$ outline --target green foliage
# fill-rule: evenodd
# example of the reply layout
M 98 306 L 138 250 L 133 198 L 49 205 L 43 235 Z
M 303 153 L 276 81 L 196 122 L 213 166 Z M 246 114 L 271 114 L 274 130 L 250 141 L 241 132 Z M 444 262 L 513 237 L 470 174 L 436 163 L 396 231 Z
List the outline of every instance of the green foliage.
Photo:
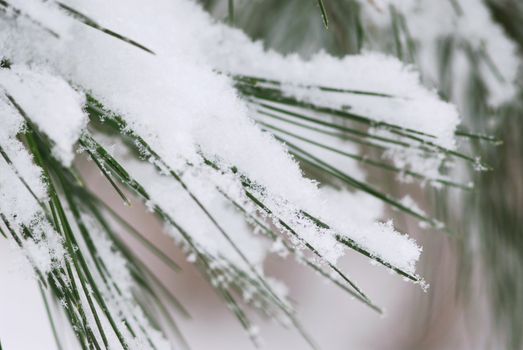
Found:
M 456 207 L 445 198 L 446 190 L 438 199 L 439 206 L 443 206 L 448 213 L 442 216 L 461 233 L 459 241 L 452 241 L 460 255 L 460 285 L 471 287 L 473 276 L 481 276 L 480 285 L 486 285 L 490 312 L 494 317 L 495 333 L 507 349 L 520 349 L 523 345 L 521 330 L 523 326 L 523 285 L 520 278 L 523 264 L 522 217 L 520 213 L 523 203 L 522 187 L 521 140 L 523 108 L 521 104 L 523 96 L 520 92 L 513 102 L 496 110 L 487 105 L 488 93 L 478 69 L 479 60 L 492 61 L 483 53 L 474 51 L 450 36 L 439 43 L 435 59 L 438 65 L 439 79 L 438 89 L 441 96 L 448 99 L 452 96 L 456 77 L 450 68 L 458 50 L 468 50 L 468 62 L 471 66 L 469 87 L 463 110 L 464 128 L 456 133 L 457 137 L 465 136 L 473 142 L 468 147 L 473 154 L 481 154 L 490 171 L 472 174 L 474 181 L 474 191 L 463 193 L 464 203 L 460 214 L 456 214 Z M 260 2 L 246 4 L 238 10 L 239 26 L 253 38 L 262 39 L 267 46 L 286 53 L 297 51 L 307 56 L 321 48 L 335 55 L 358 53 L 364 47 L 393 54 L 406 62 L 416 64 L 416 44 L 405 23 L 405 18 L 392 6 L 387 9 L 393 24 L 390 32 L 384 33 L 361 22 L 361 6 L 358 1 L 329 1 L 325 3 L 330 22 L 329 31 L 320 31 L 312 18 L 319 12 L 300 0 L 278 1 L 265 0 Z M 485 0 L 492 16 L 523 53 L 523 2 L 516 0 Z M 463 288 L 461 293 L 472 311 L 477 310 L 476 300 L 470 300 L 469 289 Z M 456 14 L 461 15 L 468 10 L 459 0 L 450 0 Z M 364 150 L 375 147 L 373 143 L 351 136 L 350 141 L 360 144 Z M 306 128 L 311 126 L 300 123 L 297 115 L 286 122 Z M 283 115 L 264 110 L 264 115 L 283 120 Z M 204 1 L 210 10 L 217 10 L 217 1 Z M 388 171 L 396 171 L 380 163 L 367 163 Z M 332 134 L 335 138 L 339 134 L 340 126 L 332 127 Z M 263 13 L 268 20 L 256 20 L 256 13 Z M 486 134 L 471 134 L 467 130 L 483 130 Z M 495 72 L 498 68 L 490 63 L 491 69 Z M 268 130 L 274 126 L 262 124 Z M 461 185 L 446 182 L 447 186 Z M 301 140 L 299 135 L 291 135 Z
M 40 203 L 49 221 L 64 240 L 70 260 L 65 261 L 64 267 L 46 274 L 36 271 L 49 319 L 59 349 L 63 349 L 54 320 L 55 306 L 62 303 L 68 307 L 62 308 L 82 349 L 108 348 L 109 331 L 117 338 L 122 348 L 127 349 L 128 344 L 118 325 L 120 314 L 106 305 L 104 291 L 108 291 L 114 299 L 123 298 L 104 260 L 100 257 L 85 220 L 86 214 L 103 231 L 114 247 L 126 260 L 135 284 L 134 302 L 139 305 L 154 305 L 153 311 L 145 313 L 149 322 L 169 334 L 173 333 L 181 344 L 185 342 L 168 310 L 175 307 L 182 317 L 190 317 L 185 308 L 118 234 L 120 230 L 132 236 L 172 270 L 179 271 L 178 265 L 168 256 L 87 188 L 80 172 L 76 167 L 66 168 L 51 155 L 52 143 L 36 126 L 12 97 L 7 96 L 10 102 L 26 120 L 27 126 L 23 134 L 19 135 L 44 173 L 50 196 L 48 203 Z M 260 77 L 232 76 L 237 90 L 256 112 L 255 119 L 264 130 L 278 134 L 276 138 L 287 145 L 291 154 L 307 168 L 343 186 L 362 191 L 431 226 L 449 232 L 437 219 L 409 208 L 393 197 L 384 189 L 357 179 L 292 142 L 295 138 L 321 149 L 339 154 L 377 170 L 407 175 L 418 180 L 469 191 L 472 186 L 444 178 L 429 179 L 423 174 L 394 166 L 379 157 L 389 146 L 413 148 L 428 157 L 438 155 L 448 161 L 462 161 L 472 167 L 487 167 L 468 153 L 443 148 L 431 141 L 433 135 L 373 120 L 346 110 L 326 108 L 314 103 L 305 103 L 285 95 L 281 89 L 281 82 Z M 258 310 L 268 315 L 284 314 L 314 348 L 314 343 L 300 325 L 287 301 L 281 299 L 251 264 L 220 223 L 190 190 L 180 175 L 170 168 L 147 142 L 129 129 L 122 118 L 108 110 L 92 96 L 88 96 L 86 109 L 91 121 L 90 128 L 81 137 L 79 144 L 125 204 L 129 204 L 136 198 L 146 202 L 152 198 L 132 174 L 97 139 L 103 133 L 120 140 L 139 158 L 149 161 L 161 173 L 165 172 L 182 187 L 239 255 L 248 267 L 248 274 L 222 257 L 211 256 L 192 239 L 191 235 L 157 204 L 151 209 L 164 222 L 176 228 L 183 238 L 183 247 L 196 256 L 196 266 L 210 282 L 244 328 L 251 335 L 252 323 L 238 298 L 245 287 L 254 288 Z M 229 0 L 228 5 L 228 19 L 260 38 L 275 29 L 273 20 L 246 25 L 252 13 L 276 13 L 292 13 L 295 18 L 289 25 L 297 36 L 277 40 L 291 43 L 282 50 L 292 50 L 295 43 L 306 40 L 311 32 L 330 51 L 339 54 L 359 52 L 368 38 L 359 16 L 360 6 L 356 1 L 339 2 L 318 0 L 317 4 L 305 4 L 294 1 L 269 2 L 258 9 L 246 7 L 239 9 Z M 507 133 L 502 139 L 512 140 L 511 147 L 502 149 L 504 157 L 497 157 L 499 149 L 489 151 L 488 163 L 497 171 L 478 177 L 480 191 L 475 200 L 482 213 L 490 213 L 482 218 L 486 229 L 498 231 L 505 241 L 493 240 L 491 234 L 482 234 L 486 264 L 490 269 L 497 265 L 497 256 L 507 248 L 519 262 L 523 261 L 521 235 L 512 229 L 522 227 L 512 199 L 505 195 L 511 191 L 502 179 L 510 174 L 513 154 L 521 145 L 518 140 L 519 129 L 505 127 L 498 130 Z M 308 266 L 361 302 L 381 314 L 381 309 L 343 272 L 323 258 L 317 250 L 306 242 L 302 242 L 314 258 L 298 257 Z M 509 288 L 493 284 L 493 293 L 497 299 L 500 315 L 510 314 L 514 329 L 522 325 L 522 317 L 513 314 L 511 308 L 522 288 L 520 280 L 512 279 L 509 262 L 503 268 L 501 282 L 514 284 Z M 393 28 L 389 48 L 405 62 L 415 63 L 415 46 L 402 15 L 390 6 Z M 262 120 L 261 116 L 358 144 L 370 153 L 361 155 L 338 150 Z M 237 168 L 221 169 L 212 160 L 206 159 L 209 168 L 222 172 L 230 171 L 241 176 L 244 193 L 255 206 L 270 215 L 271 211 L 252 189 L 257 185 Z M 151 50 L 137 42 L 101 26 L 94 20 L 61 3 L 61 8 L 86 25 L 152 54 Z M 347 237 L 337 236 L 339 242 L 415 282 L 421 282 L 420 278 L 386 262 L 363 249 Z M 239 204 L 221 192 L 230 203 L 269 240 L 275 241 L 280 236 L 274 229 L 251 215 Z M 11 227 L 5 217 L 1 217 L 8 231 L 0 234 L 11 238 L 22 248 L 26 240 L 35 240 L 29 228 L 25 228 L 22 236 Z M 460 129 L 455 135 L 468 141 L 498 143 L 498 138 Z M 313 86 L 321 91 L 374 96 L 385 99 L 398 98 L 381 92 L 341 90 L 323 86 Z M 155 348 L 144 326 L 139 319 L 128 320 L 124 317 L 122 321 L 131 335 L 143 334 Z M 318 6 L 324 27 L 302 28 L 309 25 L 308 16 L 317 16 Z M 279 224 L 296 238 L 301 238 L 284 220 L 279 219 Z M 305 212 L 301 212 L 318 226 L 328 228 L 327 224 Z M 395 138 L 376 135 L 370 132 L 370 128 L 388 131 Z M 499 20 L 509 15 L 493 3 L 493 10 Z M 504 24 L 515 37 L 519 36 L 517 26 L 508 21 Z M 316 112 L 332 117 L 332 123 L 314 116 Z M 8 2 L 0 0 L 0 10 L 13 9 Z M 12 163 L 0 146 L 0 154 L 11 167 Z M 225 276 L 230 280 L 229 284 L 213 283 Z M 513 349 L 523 341 L 514 334 Z M 94 317 L 96 328 L 89 325 L 88 314 Z M 9 61 L 3 60 L 1 69 L 9 69 Z M 212 266 L 217 257 L 223 263 L 218 267 Z M 289 252 L 296 253 L 292 246 L 283 242 Z M 470 129 L 484 129 L 471 122 Z M 21 176 L 18 176 L 28 190 L 32 192 Z M 492 212 L 492 200 L 497 204 Z M 310 47 L 304 53 L 316 50 Z M 474 97 L 484 101 L 485 96 Z M 103 327 L 106 320 L 110 327 Z

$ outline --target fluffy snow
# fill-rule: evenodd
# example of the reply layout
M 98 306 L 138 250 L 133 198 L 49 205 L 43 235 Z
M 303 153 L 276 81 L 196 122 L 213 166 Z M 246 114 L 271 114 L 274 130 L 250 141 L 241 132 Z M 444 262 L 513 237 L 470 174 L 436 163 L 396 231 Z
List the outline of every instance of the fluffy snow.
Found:
M 64 165 L 69 166 L 74 158 L 73 148 L 87 122 L 87 117 L 81 109 L 84 102 L 83 96 L 76 92 L 62 79 L 38 70 L 28 68 L 24 66 L 14 66 L 9 69 L 0 69 L 0 86 L 11 96 L 27 115 L 54 143 L 53 152 L 57 158 L 61 160 Z
M 454 148 L 453 133 L 459 121 L 458 113 L 453 106 L 440 100 L 434 92 L 428 90 L 421 85 L 418 73 L 395 58 L 375 53 L 367 53 L 355 56 L 347 56 L 340 59 L 321 52 L 306 61 L 296 56 L 285 57 L 274 52 L 265 52 L 260 44 L 252 43 L 241 33 L 231 32 L 232 41 L 223 41 L 228 44 L 220 45 L 210 62 L 217 62 L 219 68 L 227 72 L 279 80 L 284 83 L 283 90 L 286 94 L 303 101 L 331 108 L 342 109 L 349 105 L 349 112 L 365 116 L 376 121 L 380 121 L 424 132 L 435 136 L 435 142 L 447 148 Z M 395 96 L 390 98 L 331 92 L 324 92 L 314 89 L 302 87 L 308 85 L 325 86 L 333 88 L 374 92 Z M 219 41 L 220 37 L 209 39 Z
M 405 16 L 410 33 L 417 43 L 421 67 L 424 73 L 429 75 L 432 80 L 437 81 L 437 70 L 438 64 L 435 60 L 438 40 L 446 38 L 455 38 L 460 48 L 456 54 L 454 66 L 454 81 L 460 90 L 466 89 L 466 80 L 470 77 L 461 74 L 471 65 L 470 58 L 466 57 L 460 58 L 467 55 L 463 48 L 470 47 L 475 57 L 478 58 L 481 75 L 487 85 L 489 94 L 489 104 L 496 107 L 512 99 L 516 92 L 516 79 L 519 63 L 516 46 L 507 36 L 502 29 L 491 17 L 486 4 L 481 0 L 464 0 L 456 1 L 459 11 L 454 8 L 451 1 L 413 0 L 404 1 L 390 0 L 376 1 L 376 6 L 371 5 L 368 1 L 361 1 L 370 17 L 379 25 L 386 27 L 390 24 L 388 6 L 393 5 Z M 468 63 L 460 65 L 460 59 L 465 59 Z M 457 98 L 461 100 L 459 94 L 464 92 L 459 90 Z
M 17 66 L 2 73 L 3 83 L 23 106 L 34 121 L 56 144 L 56 153 L 66 165 L 72 160 L 71 148 L 85 124 L 85 118 L 79 107 L 83 101 L 65 82 L 42 72 L 42 66 L 98 98 L 109 109 L 123 116 L 131 129 L 144 138 L 171 168 L 179 172 L 186 171 L 186 164 L 191 162 L 201 183 L 193 186 L 200 197 L 206 195 L 202 184 L 209 176 L 197 169 L 204 169 L 202 154 L 214 160 L 223 168 L 234 166 L 258 186 L 257 194 L 272 211 L 274 220 L 284 219 L 323 255 L 327 261 L 334 263 L 345 250 L 335 239 L 336 234 L 345 234 L 377 256 L 394 263 L 397 267 L 413 272 L 420 248 L 388 225 L 374 224 L 360 225 L 349 215 L 334 215 L 337 202 L 318 189 L 316 183 L 304 178 L 297 164 L 274 138 L 260 130 L 249 117 L 249 109 L 238 96 L 229 78 L 217 72 L 240 73 L 278 79 L 289 84 L 287 92 L 306 101 L 314 98 L 320 104 L 338 107 L 343 103 L 351 104 L 355 112 L 364 114 L 371 118 L 435 134 L 439 143 L 447 147 L 453 147 L 452 133 L 458 121 L 456 111 L 420 85 L 418 75 L 394 59 L 375 54 L 336 59 L 321 53 L 307 62 L 295 56 L 284 57 L 274 52 L 265 52 L 260 43 L 253 43 L 241 32 L 213 22 L 200 7 L 187 0 L 160 1 L 145 7 L 141 1 L 88 2 L 71 0 L 64 3 L 94 19 L 101 25 L 141 43 L 156 54 L 151 54 L 65 16 L 57 30 L 61 40 L 49 35 L 31 51 L 32 24 L 19 20 L 16 27 L 6 27 L 0 35 L 3 52 L 17 63 L 32 64 L 31 68 Z M 342 88 L 367 90 L 399 96 L 393 99 L 381 99 L 333 94 L 316 94 L 315 90 L 307 89 L 296 95 L 296 85 L 317 84 Z M 185 201 L 172 201 L 158 181 L 148 188 L 170 212 L 181 211 Z M 301 209 L 331 224 L 331 229 L 318 228 L 307 218 L 300 214 Z M 260 251 L 244 242 L 241 247 L 252 261 L 259 261 Z M 34 14 L 43 25 L 60 12 L 49 6 L 49 14 Z M 216 251 L 216 239 L 199 239 L 211 251 Z M 224 211 L 213 206 L 216 215 L 225 215 Z M 181 217 L 194 221 L 189 214 Z M 188 221 L 189 228 L 197 224 Z
M 0 70 L 0 89 L 15 99 L 28 116 L 54 143 L 53 154 L 67 167 L 74 160 L 74 146 L 87 126 L 83 93 L 90 93 L 111 110 L 122 116 L 131 129 L 146 140 L 172 170 L 178 172 L 190 190 L 213 215 L 255 267 L 260 269 L 271 245 L 251 233 L 251 228 L 217 189 L 222 191 L 256 215 L 288 234 L 287 239 L 305 252 L 303 241 L 313 246 L 326 262 L 334 265 L 347 250 L 335 237 L 346 236 L 373 255 L 413 275 L 421 250 L 411 239 L 395 230 L 391 223 L 376 222 L 382 211 L 381 203 L 360 194 L 336 191 L 304 177 L 298 164 L 278 141 L 253 121 L 253 106 L 238 94 L 229 75 L 240 74 L 279 80 L 285 95 L 320 106 L 342 109 L 349 105 L 349 111 L 371 119 L 431 134 L 435 144 L 451 149 L 455 148 L 454 135 L 459 119 L 455 107 L 439 99 L 436 93 L 422 86 L 418 72 L 393 58 L 370 52 L 357 56 L 335 58 L 321 52 L 306 60 L 265 50 L 261 43 L 254 43 L 239 31 L 215 22 L 198 6 L 188 0 L 158 0 L 144 7 L 143 1 L 133 0 L 111 2 L 68 0 L 63 2 L 94 19 L 101 25 L 129 37 L 152 50 L 151 54 L 72 19 L 50 2 L 32 1 L 10 2 L 35 20 L 8 14 L 9 19 L 0 23 L 0 52 L 15 63 L 11 68 Z M 41 200 L 47 198 L 40 172 L 16 137 L 24 122 L 3 95 L 0 99 L 0 144 L 15 162 L 13 168 L 0 158 L 0 210 L 15 228 L 30 227 L 38 234 L 36 242 L 26 244 L 25 253 L 41 271 L 50 271 L 64 255 L 58 235 L 46 222 L 39 206 L 18 179 L 17 170 Z M 513 95 L 515 70 L 514 47 L 491 22 L 484 7 L 477 0 L 468 0 L 463 17 L 444 16 L 450 9 L 436 2 L 394 3 L 405 13 L 412 32 L 423 42 L 436 42 L 436 38 L 451 35 L 467 39 L 478 49 L 483 47 L 499 69 L 505 81 L 499 81 L 488 66 L 481 67 L 490 87 L 491 105 L 498 105 Z M 114 152 L 151 196 L 150 206 L 159 206 L 187 231 L 205 252 L 248 270 L 243 259 L 179 184 L 165 174 L 158 174 L 149 163 L 131 159 Z M 111 252 L 111 246 L 101 234 L 95 233 L 103 259 L 114 268 L 113 275 L 126 293 L 131 289 L 123 258 Z M 419 172 L 436 177 L 440 159 L 431 159 L 421 162 L 419 156 L 392 150 L 394 161 L 404 167 L 416 165 Z M 271 212 L 265 215 L 249 201 L 240 183 L 246 177 L 254 183 L 251 191 Z M 324 91 L 308 85 L 375 92 L 393 95 L 388 98 Z M 345 161 L 339 168 L 358 179 L 364 179 L 365 175 L 354 161 Z M 309 213 L 328 224 L 329 228 L 316 226 L 303 212 Z M 139 310 L 127 310 L 115 300 L 112 306 L 123 313 L 139 315 Z M 356 153 L 357 149 L 339 141 L 331 146 Z M 341 159 L 321 151 L 320 158 L 338 164 Z M 213 160 L 220 168 L 220 173 L 205 165 L 203 157 Z M 420 211 L 407 196 L 401 203 Z M 442 25 L 427 22 L 427 18 L 438 18 Z M 115 291 L 105 290 L 109 300 Z M 227 170 L 234 166 L 240 175 Z M 434 57 L 425 50 L 422 57 Z M 41 28 L 49 28 L 58 37 Z M 169 230 L 179 240 L 178 232 Z
M 34 239 L 24 241 L 23 251 L 35 268 L 45 273 L 60 265 L 63 260 L 65 252 L 59 235 L 45 219 L 44 214 L 36 199 L 41 201 L 47 198 L 46 188 L 42 180 L 41 169 L 34 165 L 31 157 L 22 144 L 16 139 L 16 135 L 20 132 L 23 126 L 23 119 L 14 109 L 4 97 L 0 97 L 0 113 L 2 124 L 0 131 L 0 146 L 12 163 L 10 165 L 3 157 L 0 157 L 0 213 L 2 217 L 0 224 L 4 233 L 9 234 L 8 228 L 3 220 L 6 220 L 10 227 L 20 239 L 23 235 L 23 229 L 28 228 L 32 233 Z M 20 178 L 32 189 L 32 194 L 24 185 Z
M 268 121 L 256 114 L 256 101 L 246 101 L 237 91 L 231 76 L 240 74 L 280 81 L 284 96 L 322 107 L 342 109 L 377 122 L 383 122 L 432 135 L 431 141 L 439 146 L 454 150 L 454 133 L 459 122 L 457 110 L 421 84 L 419 75 L 414 69 L 389 56 L 369 52 L 356 56 L 335 58 L 321 52 L 306 60 L 295 55 L 286 56 L 264 49 L 262 43 L 252 41 L 240 31 L 215 22 L 194 2 L 187 0 L 157 0 L 146 5 L 140 0 L 63 0 L 64 4 L 86 15 L 100 25 L 140 43 L 153 52 L 148 52 L 72 18 L 53 1 L 9 1 L 24 16 L 8 10 L 0 19 L 0 53 L 14 64 L 0 70 L 0 144 L 13 161 L 13 167 L 0 158 L 0 211 L 14 228 L 30 227 L 35 234 L 35 241 L 25 243 L 24 252 L 38 269 L 49 273 L 64 257 L 62 244 L 35 199 L 18 178 L 23 177 L 39 200 L 46 201 L 47 195 L 41 172 L 16 137 L 22 130 L 24 121 L 6 97 L 11 95 L 30 120 L 53 142 L 53 155 L 68 167 L 75 158 L 75 145 L 87 129 L 88 119 L 84 111 L 86 93 L 95 97 L 109 110 L 121 116 L 130 130 L 143 138 L 165 163 L 160 164 L 152 157 L 142 161 L 128 155 L 121 143 L 105 139 L 103 143 L 150 195 L 149 208 L 159 208 L 189 234 L 197 247 L 207 254 L 246 271 L 253 265 L 256 274 L 263 275 L 263 263 L 267 254 L 283 246 L 281 239 L 272 245 L 252 232 L 252 227 L 227 197 L 239 204 L 252 216 L 281 231 L 283 239 L 292 244 L 298 255 L 312 254 L 306 247 L 311 245 L 324 264 L 334 265 L 348 249 L 339 242 L 339 237 L 348 238 L 371 255 L 413 275 L 421 250 L 413 240 L 395 230 L 391 222 L 376 222 L 382 213 L 382 203 L 363 194 L 336 190 L 304 177 L 297 161 L 291 157 L 286 147 L 253 119 Z M 488 78 L 492 104 L 499 104 L 513 92 L 512 78 L 517 68 L 513 59 L 513 46 L 503 36 L 498 27 L 481 25 L 490 18 L 478 0 L 469 0 L 470 12 L 456 20 L 438 14 L 446 6 L 427 1 L 393 2 L 406 16 L 419 40 L 435 42 L 438 37 L 452 34 L 469 40 L 478 48 L 483 47 L 501 70 L 505 82 Z M 136 324 L 146 323 L 141 309 L 132 305 L 130 276 L 124 258 L 115 253 L 107 237 L 85 216 L 102 260 L 111 267 L 109 272 L 124 294 L 119 298 L 110 286 L 103 291 L 114 313 L 138 318 Z M 420 153 L 391 148 L 389 153 L 399 166 L 416 170 L 430 178 L 439 175 L 440 157 L 424 159 Z M 365 175 L 355 161 L 315 148 L 315 155 L 363 182 Z M 358 149 L 339 139 L 329 139 L 329 147 L 357 154 Z M 388 97 L 326 91 L 320 86 L 392 95 Z M 224 233 L 191 197 L 195 197 L 218 222 Z M 393 138 L 398 136 L 375 127 L 371 132 Z M 162 336 L 151 331 L 155 343 L 167 347 Z M 420 213 L 409 196 L 400 202 Z M 168 224 L 167 231 L 183 243 L 180 233 Z M 138 337 L 132 348 L 146 347 L 144 338 Z M 173 179 L 168 170 L 176 172 L 187 188 Z M 320 113 L 314 116 L 320 120 L 333 121 L 330 116 Z M 300 136 L 315 138 L 314 133 L 300 129 Z M 257 207 L 247 195 L 256 197 L 265 208 Z M 445 25 L 424 22 L 428 18 L 437 18 Z M 381 0 L 373 6 L 374 10 L 389 3 Z M 306 150 L 312 150 L 311 146 L 298 140 L 298 144 Z M 283 298 L 286 294 L 285 287 L 276 287 Z M 207 159 L 216 164 L 218 170 L 207 165 Z M 309 214 L 326 224 L 315 223 Z M 282 127 L 284 123 L 271 120 L 274 125 Z

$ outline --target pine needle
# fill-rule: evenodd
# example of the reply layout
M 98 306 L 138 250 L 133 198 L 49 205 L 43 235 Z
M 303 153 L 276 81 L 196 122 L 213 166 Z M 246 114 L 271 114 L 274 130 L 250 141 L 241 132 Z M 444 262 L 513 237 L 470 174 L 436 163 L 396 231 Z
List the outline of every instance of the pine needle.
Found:
M 328 17 L 325 6 L 323 2 L 323 0 L 317 0 L 318 5 L 320 9 L 323 22 L 324 25 L 327 30 L 329 25 L 328 21 Z

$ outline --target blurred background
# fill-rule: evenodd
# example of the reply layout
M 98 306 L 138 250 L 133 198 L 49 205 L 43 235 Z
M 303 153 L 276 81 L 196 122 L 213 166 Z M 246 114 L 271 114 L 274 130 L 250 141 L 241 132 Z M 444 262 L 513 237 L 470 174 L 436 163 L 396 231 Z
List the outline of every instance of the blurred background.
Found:
M 468 128 L 494 135 L 504 141 L 499 147 L 477 142 L 471 146 L 494 170 L 469 174 L 476 184 L 474 192 L 459 194 L 399 184 L 381 173 L 369 175 L 393 193 L 410 193 L 424 210 L 434 212 L 459 234 L 454 238 L 437 231 L 421 230 L 416 222 L 397 212 L 389 211 L 383 214 L 384 218 L 393 217 L 397 228 L 415 238 L 425 249 L 418 270 L 430 286 L 427 292 L 392 275 L 384 269 L 370 264 L 366 259 L 349 252 L 340 266 L 357 280 L 376 302 L 385 308 L 386 314 L 382 317 L 290 259 L 283 264 L 281 259 L 267 261 L 267 273 L 285 281 L 297 306 L 298 317 L 322 349 L 523 349 L 523 112 L 521 90 L 515 99 L 495 109 L 487 104 L 489 91 L 471 71 L 469 92 L 457 103 Z M 285 53 L 297 52 L 306 57 L 320 50 L 339 56 L 358 53 L 363 49 L 375 49 L 395 55 L 399 54 L 386 38 L 381 43 L 362 40 L 360 18 L 361 4 L 350 0 L 324 1 L 330 21 L 329 31 L 324 29 L 315 0 L 235 0 L 232 12 L 229 0 L 201 0 L 202 5 L 218 20 L 230 22 L 267 47 Z M 150 265 L 191 311 L 192 320 L 180 320 L 180 326 L 192 349 L 255 349 L 237 321 L 197 271 L 175 247 L 172 241 L 161 233 L 163 227 L 153 217 L 143 214 L 143 207 L 137 202 L 130 208 L 118 207 L 119 200 L 94 168 L 85 166 L 86 172 L 92 171 L 90 187 L 107 201 L 113 203 L 134 226 L 154 238 L 163 250 L 181 264 L 183 272 L 174 275 L 150 255 Z M 5 240 L 0 240 L 0 261 L 5 268 L 0 269 L 0 328 L 5 350 L 55 349 L 46 314 L 29 266 Z M 519 47 L 523 49 L 523 3 L 519 0 L 490 0 L 485 2 L 494 20 Z M 262 343 L 266 349 L 306 349 L 307 345 L 298 334 L 271 322 L 254 316 L 260 327 Z M 441 83 L 438 87 L 442 96 L 451 96 L 451 85 Z M 131 242 L 141 256 L 148 256 L 149 252 L 136 242 Z M 29 338 L 24 330 L 28 327 L 34 329 Z M 368 38 L 386 34 L 368 33 Z M 410 57 L 399 57 L 410 63 Z

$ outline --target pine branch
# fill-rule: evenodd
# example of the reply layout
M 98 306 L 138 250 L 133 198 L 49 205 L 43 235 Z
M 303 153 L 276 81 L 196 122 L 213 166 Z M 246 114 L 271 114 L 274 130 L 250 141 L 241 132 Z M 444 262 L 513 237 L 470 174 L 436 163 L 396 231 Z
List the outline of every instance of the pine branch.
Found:
M 313 348 L 317 347 L 298 321 L 291 303 L 277 293 L 227 228 L 223 219 L 216 215 L 185 175 L 186 168 L 233 180 L 239 197 L 233 197 L 226 187 L 207 178 L 212 190 L 236 211 L 251 227 L 259 229 L 267 240 L 279 243 L 300 261 L 376 312 L 382 311 L 351 278 L 332 262 L 314 240 L 307 239 L 308 229 L 333 238 L 338 243 L 382 265 L 414 283 L 424 285 L 423 280 L 408 266 L 392 263 L 374 250 L 352 238 L 351 232 L 338 232 L 324 219 L 277 194 L 272 195 L 270 187 L 258 182 L 237 164 L 231 164 L 210 150 L 199 147 L 196 159 L 190 161 L 181 153 L 183 168 L 178 168 L 160 155 L 160 151 L 121 116 L 109 110 L 90 92 L 84 107 L 91 120 L 79 139 L 80 149 L 90 158 L 124 204 L 131 205 L 130 195 L 141 200 L 165 224 L 180 236 L 180 247 L 195 257 L 195 264 L 236 317 L 253 342 L 257 344 L 252 322 L 240 300 L 245 289 L 253 292 L 252 304 L 262 313 L 272 316 L 284 316 Z M 178 265 L 146 236 L 138 231 L 108 205 L 86 188 L 82 175 L 74 166 L 65 166 L 55 154 L 56 142 L 10 93 L 1 83 L 7 105 L 25 120 L 25 127 L 18 135 L 41 171 L 49 197 L 42 201 L 0 144 L 2 160 L 39 206 L 42 221 L 49 225 L 60 238 L 66 251 L 66 258 L 49 271 L 43 271 L 33 262 L 47 312 L 57 344 L 61 348 L 47 294 L 51 295 L 67 318 L 80 347 L 84 349 L 106 349 L 115 336 L 122 349 L 131 349 L 133 340 L 143 340 L 153 349 L 157 347 L 149 331 L 158 328 L 165 334 L 172 332 L 182 346 L 188 346 L 168 308 L 176 308 L 183 317 L 190 317 L 186 308 L 145 263 L 116 232 L 118 226 L 135 239 L 173 271 L 179 270 Z M 432 227 L 451 232 L 444 224 L 416 209 L 409 207 L 372 184 L 360 180 L 317 154 L 325 151 L 386 171 L 409 176 L 428 183 L 469 190 L 472 186 L 453 181 L 444 175 L 430 176 L 418 171 L 336 148 L 328 142 L 347 141 L 382 152 L 410 152 L 418 158 L 437 160 L 442 169 L 447 161 L 462 161 L 477 168 L 487 168 L 478 158 L 441 144 L 437 134 L 377 118 L 370 113 L 352 112 L 353 105 L 330 106 L 321 100 L 323 96 L 342 95 L 349 103 L 353 97 L 372 99 L 373 103 L 395 102 L 409 103 L 409 97 L 384 92 L 334 87 L 318 84 L 294 82 L 216 69 L 230 80 L 249 110 L 251 116 L 261 128 L 287 147 L 294 159 L 318 171 L 322 177 L 334 179 L 345 186 L 364 192 Z M 199 214 L 227 244 L 239 259 L 239 264 L 224 253 L 211 253 L 181 221 L 177 212 L 167 209 L 157 201 L 145 182 L 138 178 L 132 168 L 102 144 L 100 135 L 107 131 L 114 140 L 121 141 L 124 149 L 154 168 L 156 177 L 169 179 Z M 415 63 L 416 45 L 405 16 L 391 5 L 389 9 L 396 54 L 403 60 Z M 155 56 L 154 52 L 143 44 L 103 26 L 94 19 L 58 1 L 57 6 L 71 18 L 102 33 Z M 97 238 L 108 240 L 114 254 L 122 258 L 137 290 L 129 297 L 116 278 Z M 26 245 L 39 242 L 38 233 L 29 225 L 17 227 L 1 212 L 0 234 L 14 240 L 23 251 Z M 60 35 L 11 5 L 8 1 L 0 0 L 1 19 L 23 17 L 58 40 Z M 454 134 L 469 141 L 499 142 L 495 137 L 462 129 Z M 497 77 L 504 78 L 486 50 L 479 58 Z M 317 0 L 325 28 L 329 25 L 326 8 L 322 0 Z M 233 0 L 228 0 L 229 22 L 234 23 L 235 13 Z M 11 70 L 11 60 L 3 57 L 0 69 Z M 304 99 L 289 92 L 289 87 L 309 95 Z M 311 131 L 324 137 L 325 143 L 304 132 Z M 71 81 L 71 85 L 82 91 L 90 90 Z M 363 28 L 359 28 L 359 41 L 363 40 Z M 145 317 L 138 317 L 136 306 Z

